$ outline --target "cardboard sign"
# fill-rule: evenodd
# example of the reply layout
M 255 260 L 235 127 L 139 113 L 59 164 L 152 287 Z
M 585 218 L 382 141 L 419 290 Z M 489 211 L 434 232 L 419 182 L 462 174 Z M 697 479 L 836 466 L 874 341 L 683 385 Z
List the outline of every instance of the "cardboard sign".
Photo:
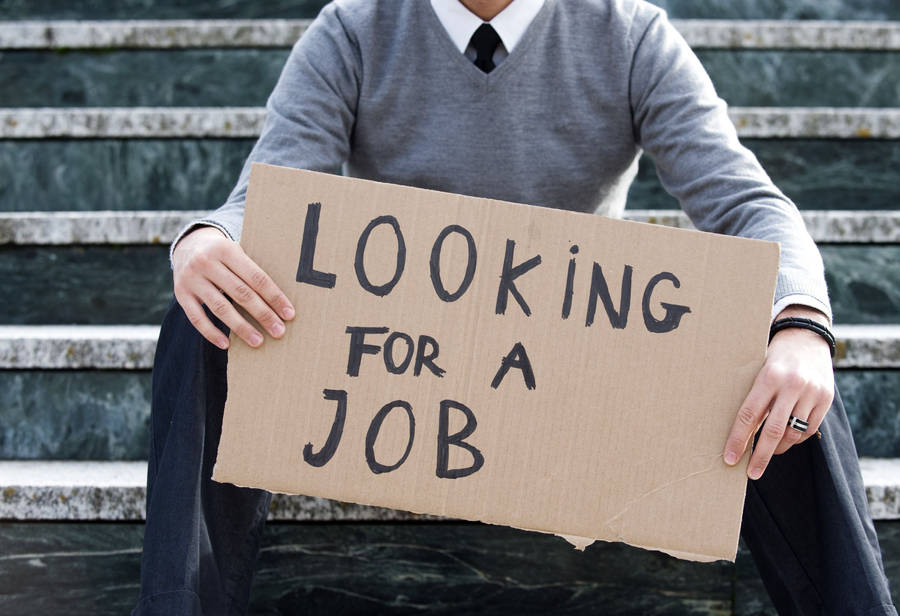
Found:
M 731 469 L 721 457 L 729 427 L 764 358 L 779 254 L 777 244 L 663 227 L 269 166 L 253 165 L 241 245 L 290 297 L 298 312 L 285 337 L 252 350 L 233 336 L 228 365 L 228 395 L 214 480 L 278 492 L 297 493 L 652 548 L 694 560 L 735 559 L 744 493 L 746 461 Z

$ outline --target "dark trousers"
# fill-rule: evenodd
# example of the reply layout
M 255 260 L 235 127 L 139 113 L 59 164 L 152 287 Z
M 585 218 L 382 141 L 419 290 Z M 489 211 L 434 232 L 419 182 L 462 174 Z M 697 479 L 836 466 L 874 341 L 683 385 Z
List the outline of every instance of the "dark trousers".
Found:
M 270 499 L 269 493 L 210 481 L 218 443 L 226 394 L 226 353 L 205 342 L 174 303 L 163 324 L 154 367 L 150 452 L 148 473 L 147 520 L 142 559 L 141 596 L 134 615 L 241 614 L 247 611 L 251 581 Z M 868 511 L 856 453 L 843 405 L 838 395 L 821 429 L 822 439 L 812 438 L 774 459 L 761 480 L 749 482 L 742 531 L 773 601 L 781 614 L 896 614 L 889 592 L 876 536 Z

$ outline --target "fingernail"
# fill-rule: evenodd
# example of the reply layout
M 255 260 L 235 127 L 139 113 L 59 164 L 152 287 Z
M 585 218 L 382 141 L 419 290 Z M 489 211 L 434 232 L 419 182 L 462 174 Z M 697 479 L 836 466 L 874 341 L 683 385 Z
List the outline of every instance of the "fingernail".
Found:
M 762 469 L 756 468 L 752 468 L 749 473 L 749 475 L 750 479 L 755 480 L 759 479 L 760 476 L 761 478 L 762 473 Z
M 729 451 L 724 454 L 724 459 L 725 463 L 729 465 L 733 465 L 736 463 L 738 458 L 736 453 Z
M 283 308 L 282 313 L 283 317 L 286 319 L 291 319 L 295 316 L 295 312 L 293 308 L 289 306 Z
M 272 332 L 274 336 L 281 336 L 285 331 L 284 325 L 277 321 L 272 327 Z
M 251 346 L 255 347 L 261 345 L 263 341 L 263 339 L 261 335 L 257 333 L 255 333 L 251 335 L 250 340 Z
M 227 350 L 229 345 L 229 342 L 227 338 L 220 338 L 216 343 L 218 347 L 222 349 L 223 350 Z

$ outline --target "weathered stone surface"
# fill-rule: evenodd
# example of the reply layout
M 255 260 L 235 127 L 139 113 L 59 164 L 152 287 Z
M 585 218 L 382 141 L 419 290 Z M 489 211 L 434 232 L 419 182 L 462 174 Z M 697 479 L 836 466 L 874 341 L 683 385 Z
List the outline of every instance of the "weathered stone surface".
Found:
M 0 13 L 7 19 L 187 19 L 212 18 L 311 18 L 325 4 L 325 0 L 269 0 L 257 3 L 236 2 L 232 0 L 195 0 L 187 4 L 181 0 L 139 0 L 99 1 L 72 3 L 65 0 L 0 0 Z M 829 19 L 852 20 L 900 20 L 900 7 L 892 0 L 755 0 L 751 2 L 734 2 L 730 0 L 653 0 L 653 3 L 667 9 L 670 17 L 690 19 Z
M 191 210 L 215 208 L 226 199 L 253 144 L 252 140 L 105 140 L 71 141 L 0 141 L 0 211 L 92 210 Z
M 103 244 L 169 244 L 181 229 L 192 221 L 208 215 L 206 210 L 192 211 L 147 211 L 125 212 L 108 211 L 86 212 L 28 212 L 0 213 L 0 244 L 30 245 Z M 900 243 L 900 211 L 873 210 L 863 211 L 844 210 L 840 211 L 801 211 L 808 230 L 817 243 Z M 679 210 L 626 210 L 625 219 L 680 228 L 694 228 L 686 214 Z
M 308 27 L 309 20 L 213 20 L 111 21 L 70 20 L 60 21 L 0 22 L 0 48 L 15 49 L 165 48 L 232 47 L 290 47 Z M 749 21 L 701 19 L 697 20 L 673 20 L 673 24 L 682 34 L 691 46 L 696 48 L 833 49 L 869 49 L 892 50 L 900 49 L 900 28 L 895 24 L 880 22 L 847 22 L 831 21 L 803 22 L 780 20 L 753 20 Z
M 84 368 L 107 369 L 151 369 L 159 330 L 158 326 L 146 325 L 114 326 L 63 326 L 41 325 L 37 326 L 0 326 L 0 368 L 26 369 L 31 368 L 56 369 L 79 369 Z
M 900 53 L 869 53 L 863 52 L 843 53 L 824 51 L 811 52 L 755 51 L 699 51 L 698 55 L 714 83 L 718 94 L 733 106 L 788 107 L 895 107 L 900 99 L 900 85 L 894 76 L 900 73 Z
M 69 52 L 63 55 L 53 52 L 0 52 L 0 82 L 7 86 L 0 96 L 0 103 L 6 107 L 34 107 L 85 106 L 89 107 L 168 106 L 263 106 L 276 82 L 288 55 L 287 49 L 269 50 L 256 49 L 234 50 L 208 49 L 203 50 L 151 51 L 103 51 Z
M 74 51 L 61 56 L 54 52 L 0 52 L 0 82 L 6 85 L 0 97 L 0 104 L 5 107 L 262 106 L 276 82 L 289 51 L 281 49 L 194 49 L 171 51 Z M 900 53 L 862 52 L 700 51 L 699 55 L 721 96 L 734 106 L 893 107 L 900 99 L 900 86 L 894 76 L 900 72 Z
M 194 210 L 215 208 L 226 199 L 253 144 L 249 139 L 181 140 L 122 140 L 38 140 L 0 141 L 0 211 L 97 210 Z M 900 140 L 745 140 L 779 187 L 803 209 L 893 209 L 900 200 L 900 182 L 896 182 L 896 169 L 900 168 Z M 657 180 L 651 159 L 645 156 L 641 162 L 638 177 L 629 194 L 629 207 L 637 209 L 678 208 L 678 203 L 664 191 Z
M 844 403 L 859 455 L 880 458 L 900 458 L 900 370 L 839 370 L 836 374 L 836 383 Z
M 82 371 L 66 370 L 41 371 L 35 370 L 2 370 L 0 374 L 0 459 L 83 460 L 146 460 L 148 455 L 151 380 L 149 371 L 89 370 Z
M 81 20 L 10 22 L 0 23 L 0 49 L 24 49 L 147 48 L 249 47 L 290 47 L 305 32 L 310 20 L 216 20 L 98 21 Z M 875 39 L 883 36 L 871 29 Z
M 0 244 L 34 245 L 99 244 L 170 244 L 179 231 L 193 220 L 208 215 L 208 210 L 192 211 L 148 211 L 126 212 L 107 211 L 85 212 L 28 212 L 0 213 Z M 876 233 L 891 232 L 891 223 L 887 221 L 872 227 Z M 896 233 L 900 237 L 900 213 L 897 213 Z M 848 234 L 857 228 L 868 235 L 870 231 L 855 224 Z
M 0 519 L 17 520 L 143 520 L 146 477 L 146 462 L 14 461 L 0 461 Z M 423 516 L 396 510 L 352 504 L 305 496 L 276 494 L 273 498 L 269 519 L 295 521 L 414 520 L 437 519 L 433 516 Z M 872 515 L 877 519 L 900 519 L 900 459 L 876 460 L 863 458 L 861 464 Z
M 900 323 L 900 266 L 900 245 L 886 245 L 877 247 L 861 246 L 821 246 L 820 250 L 825 264 L 827 282 L 836 323 L 877 324 Z
M 84 108 L 68 107 L 64 108 L 0 108 L 0 138 L 18 139 L 71 138 L 110 138 L 211 137 L 230 138 L 259 136 L 266 111 L 260 107 L 136 107 L 128 108 L 98 107 Z M 730 107 L 729 114 L 740 136 L 750 138 L 783 138 L 900 139 L 900 109 L 846 108 Z
M 172 279 L 166 246 L 101 247 L 81 247 L 75 246 L 46 249 L 38 247 L 0 247 L 0 296 L 16 300 L 0 302 L 0 324 L 159 324 L 172 296 Z
M 0 324 L 148 324 L 159 323 L 172 297 L 172 283 L 166 246 L 75 246 L 53 247 L 0 245 L 0 296 L 17 298 L 15 302 L 0 302 Z M 900 245 L 873 245 L 821 246 L 836 322 L 841 323 L 880 324 L 900 323 L 900 269 L 896 265 L 900 260 Z
M 2 370 L 0 374 L 0 459 L 71 460 L 145 460 L 149 454 L 150 376 L 148 371 L 72 370 Z M 839 370 L 837 381 L 853 431 L 857 449 L 861 456 L 900 458 L 900 370 Z M 283 508 L 291 503 L 276 501 L 277 518 L 295 518 L 298 514 L 283 512 Z
M 747 550 L 742 547 L 736 565 L 689 563 L 617 544 L 601 544 L 577 553 L 559 539 L 510 529 L 469 524 L 418 524 L 390 525 L 364 524 L 270 524 L 265 531 L 251 598 L 250 614 L 464 614 L 714 614 L 718 616 L 776 616 Z M 143 525 L 124 523 L 0 523 L 0 574 L 3 580 L 4 615 L 27 616 L 38 613 L 98 616 L 127 614 L 137 601 Z M 883 522 L 875 524 L 893 590 L 900 587 L 900 523 Z
M 896 169 L 900 167 L 900 141 L 873 141 L 859 140 L 835 141 L 813 140 L 772 140 L 746 139 L 742 143 L 753 151 L 776 185 L 802 209 L 816 210 L 827 209 L 895 209 L 900 200 L 900 184 L 896 180 Z M 641 159 L 638 175 L 629 193 L 629 208 L 678 208 L 678 202 L 666 193 L 657 179 L 652 159 L 646 156 Z

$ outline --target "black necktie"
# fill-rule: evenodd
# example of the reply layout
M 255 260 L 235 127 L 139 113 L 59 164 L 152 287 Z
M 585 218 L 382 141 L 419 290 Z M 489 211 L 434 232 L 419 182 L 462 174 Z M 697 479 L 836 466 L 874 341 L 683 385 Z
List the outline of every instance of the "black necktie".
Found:
M 480 69 L 486 73 L 490 73 L 495 67 L 493 60 L 493 55 L 502 41 L 491 25 L 487 23 L 483 23 L 475 32 L 472 37 L 470 43 L 476 51 L 477 55 L 474 64 Z

